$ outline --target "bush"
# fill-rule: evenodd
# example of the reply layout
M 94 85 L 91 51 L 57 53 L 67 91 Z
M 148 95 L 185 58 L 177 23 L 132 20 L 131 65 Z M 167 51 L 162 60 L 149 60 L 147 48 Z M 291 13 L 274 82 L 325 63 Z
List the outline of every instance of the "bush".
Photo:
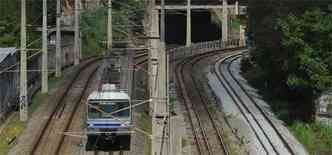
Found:
M 301 122 L 294 122 L 290 127 L 291 131 L 294 133 L 297 138 L 307 149 L 310 153 L 311 154 L 331 154 L 332 152 L 332 126 L 323 124 L 319 122 L 308 124 Z

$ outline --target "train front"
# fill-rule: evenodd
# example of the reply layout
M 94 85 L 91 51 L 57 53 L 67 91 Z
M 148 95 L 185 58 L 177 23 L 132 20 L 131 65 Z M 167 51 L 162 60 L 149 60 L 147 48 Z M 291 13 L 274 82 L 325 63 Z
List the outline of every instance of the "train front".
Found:
M 94 92 L 89 95 L 87 103 L 87 138 L 86 151 L 93 151 L 97 150 L 102 151 L 111 151 L 130 150 L 130 142 L 131 136 L 130 132 L 131 122 L 131 116 L 130 99 L 127 93 L 119 91 L 105 91 L 101 92 Z

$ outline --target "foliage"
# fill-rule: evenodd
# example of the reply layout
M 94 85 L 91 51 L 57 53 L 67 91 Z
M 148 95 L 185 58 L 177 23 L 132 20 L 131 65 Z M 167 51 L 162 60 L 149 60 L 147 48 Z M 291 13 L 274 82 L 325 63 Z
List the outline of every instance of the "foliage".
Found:
M 0 47 L 6 47 L 15 46 L 19 40 L 18 37 L 19 39 L 18 31 L 19 33 L 19 28 L 17 23 L 19 22 L 17 16 L 16 17 L 16 12 L 12 10 L 15 7 L 17 7 L 17 3 L 11 3 L 7 0 L 4 0 L 0 2 L 0 6 L 2 5 L 0 12 Z M 6 7 L 3 6 L 6 5 Z
M 100 54 L 106 49 L 107 31 L 107 21 L 108 11 L 107 7 L 102 7 L 92 10 L 88 10 L 84 11 L 81 15 L 81 30 L 83 37 L 82 36 L 83 46 L 83 55 L 89 55 Z M 113 40 L 126 40 L 129 36 L 129 34 L 135 31 L 136 32 L 138 28 L 132 27 L 126 27 L 129 26 L 133 26 L 140 25 L 140 23 L 143 18 L 143 5 L 142 1 L 128 0 L 124 2 L 120 1 L 114 2 L 114 6 L 112 8 Z M 104 5 L 107 6 L 106 0 L 104 3 Z
M 332 85 L 332 44 L 328 41 L 332 39 L 332 14 L 328 14 L 324 13 L 318 9 L 307 11 L 299 17 L 291 14 L 279 20 L 278 25 L 282 33 L 281 50 L 287 53 L 288 58 L 283 60 L 284 67 L 283 70 L 288 73 L 287 84 L 292 88 L 307 88 L 311 90 L 322 91 L 329 89 Z
M 328 154 L 332 152 L 332 126 L 326 125 L 318 122 L 316 123 L 308 124 L 300 122 L 294 122 L 290 127 L 291 130 L 294 134 L 302 143 L 308 150 L 310 154 L 321 154 L 323 153 Z
M 18 47 L 20 39 L 20 17 L 21 19 L 20 10 L 20 0 L 1 0 L 0 3 L 0 47 Z M 41 0 L 35 0 L 33 1 L 27 1 L 27 25 L 41 25 Z M 28 44 L 37 39 L 41 37 L 41 33 L 35 32 L 28 26 L 27 28 L 28 40 Z M 49 12 L 55 12 L 54 9 L 54 1 L 49 0 L 48 7 Z M 52 24 L 55 14 L 49 14 L 49 24 Z M 30 48 L 40 47 L 40 42 L 35 42 Z
M 11 115 L 6 121 L 6 123 L 1 127 L 0 128 L 0 155 L 8 154 L 8 153 L 13 146 L 14 146 L 16 141 L 20 134 L 24 131 L 26 127 L 26 123 L 21 121 L 20 120 L 19 116 L 19 112 L 15 112 L 11 114 Z M 29 112 L 29 117 L 31 117 L 34 112 L 43 104 L 48 103 L 44 101 L 50 96 L 46 94 L 43 94 L 39 91 L 33 96 L 31 105 L 30 105 L 28 110 Z M 49 84 L 50 92 L 55 92 L 56 89 L 59 84 L 59 83 L 63 81 L 63 78 L 59 78 L 51 77 L 49 81 Z M 10 144 L 11 140 L 13 142 Z
M 258 0 L 253 0 L 249 2 L 249 20 L 248 22 L 249 38 L 255 48 L 251 51 L 251 55 L 250 59 L 253 64 L 252 67 L 258 75 L 265 88 L 273 92 L 276 97 L 285 98 L 293 103 L 287 108 L 292 108 L 297 104 L 293 104 L 297 102 L 302 104 L 299 112 L 309 119 L 312 118 L 314 110 L 314 100 L 320 92 L 331 88 L 332 84 L 331 49 L 332 46 L 327 41 L 331 39 L 332 26 L 331 21 L 332 16 L 328 10 L 327 3 L 315 3 L 312 1 L 308 1 L 301 3 L 297 3 L 293 1 L 275 0 L 268 0 L 264 1 Z
M 171 96 L 169 100 L 169 105 L 170 113 L 175 114 L 176 112 L 175 113 L 176 105 L 176 97 Z
M 105 49 L 105 45 L 104 41 L 106 41 L 106 17 L 107 13 L 105 8 L 99 8 L 95 10 L 87 10 L 81 14 L 81 21 L 80 26 L 81 24 L 82 40 L 82 47 L 83 45 L 82 51 L 83 55 L 87 55 L 100 54 Z
M 250 40 L 253 44 L 253 48 L 250 53 L 250 60 L 243 61 L 242 71 L 245 76 L 251 81 L 255 81 L 255 85 L 260 88 L 265 100 L 268 100 L 272 108 L 280 118 L 289 123 L 291 129 L 300 142 L 304 144 L 311 154 L 320 153 L 331 154 L 332 134 L 332 127 L 320 124 L 321 123 L 296 122 L 299 120 L 310 121 L 314 117 L 315 107 L 314 101 L 320 92 L 331 89 L 332 85 L 332 46 L 329 42 L 332 38 L 332 15 L 328 8 L 328 2 L 307 1 L 300 3 L 294 1 L 278 0 L 253 0 L 249 2 L 249 19 L 248 24 Z
M 233 17 L 231 21 L 231 25 L 230 26 L 235 29 L 238 30 L 240 30 L 240 27 L 241 23 L 239 18 Z
M 12 114 L 7 121 L 7 122 L 3 128 L 0 128 L 0 154 L 3 155 L 7 154 L 12 146 L 15 142 L 15 140 L 20 135 L 26 126 L 26 124 L 19 119 L 19 114 L 20 113 L 16 112 Z

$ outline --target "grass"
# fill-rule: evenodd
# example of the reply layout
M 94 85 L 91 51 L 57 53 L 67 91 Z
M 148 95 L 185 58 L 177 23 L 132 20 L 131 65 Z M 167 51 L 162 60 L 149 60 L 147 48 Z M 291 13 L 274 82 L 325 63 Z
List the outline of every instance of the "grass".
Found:
M 210 112 L 212 113 L 210 114 L 216 114 L 218 108 L 216 104 L 212 103 L 209 103 L 207 106 L 207 107 L 209 111 Z
M 29 105 L 29 110 L 30 114 L 29 112 L 30 116 L 43 102 L 42 102 L 47 96 L 48 98 L 48 94 L 42 94 L 39 90 L 32 99 L 32 102 L 30 106 Z M 48 82 L 49 88 L 50 93 L 51 91 L 55 90 L 55 89 L 62 79 L 62 77 L 59 78 L 51 77 Z
M 306 147 L 310 154 L 314 155 L 315 154 L 331 154 L 332 152 L 332 126 L 320 123 L 321 122 L 310 123 L 296 122 L 292 124 L 291 123 L 290 128 L 291 130 L 300 142 Z
M 148 133 L 152 133 L 152 121 L 151 117 L 147 114 L 146 113 L 142 113 L 140 117 L 140 121 L 139 126 L 142 130 Z M 144 135 L 144 151 L 146 155 L 150 155 L 151 153 L 151 140 L 149 136 L 148 135 Z
M 13 115 L 10 119 L 7 125 L 2 130 L 0 134 L 0 155 L 4 155 L 7 154 L 10 149 L 13 145 L 9 144 L 10 142 L 11 141 L 20 134 L 21 134 L 24 129 L 26 126 L 26 124 L 25 123 L 20 121 L 19 118 L 19 114 L 20 113 L 16 112 L 11 115 Z
M 175 109 L 176 99 L 175 97 L 170 97 L 169 102 L 169 107 L 170 113 L 175 113 Z
M 241 26 L 240 19 L 238 18 L 233 18 L 232 22 L 231 20 L 231 26 L 230 24 L 231 28 L 238 30 L 240 29 L 240 24 Z
M 6 155 L 9 151 L 15 144 L 15 140 L 14 139 L 19 137 L 19 135 L 23 132 L 26 127 L 26 123 L 25 122 L 21 122 L 19 118 L 19 112 L 13 112 L 10 117 L 9 117 L 5 126 L 1 129 L 0 134 L 0 155 Z M 32 100 L 32 102 L 28 109 L 29 115 L 30 116 L 32 115 L 41 104 L 43 104 L 44 99 L 49 96 L 46 94 L 42 94 L 39 90 L 35 95 Z M 61 79 L 62 78 L 50 78 L 49 81 L 49 85 L 50 91 L 54 90 Z M 14 141 L 11 143 L 9 142 Z
M 83 57 L 87 57 L 91 56 L 100 55 L 107 49 L 107 42 L 106 44 L 107 36 L 107 8 L 99 8 L 92 10 L 87 10 L 82 13 L 81 25 L 82 37 L 82 51 Z M 128 25 L 129 19 L 127 12 L 123 9 L 120 10 L 116 9 L 112 9 L 113 19 L 113 23 L 117 23 L 119 25 Z M 113 28 L 113 38 L 116 38 L 118 40 L 125 40 L 128 38 L 129 30 L 125 28 Z
M 187 139 L 183 137 L 182 136 L 181 142 L 182 148 L 186 147 L 189 143 Z

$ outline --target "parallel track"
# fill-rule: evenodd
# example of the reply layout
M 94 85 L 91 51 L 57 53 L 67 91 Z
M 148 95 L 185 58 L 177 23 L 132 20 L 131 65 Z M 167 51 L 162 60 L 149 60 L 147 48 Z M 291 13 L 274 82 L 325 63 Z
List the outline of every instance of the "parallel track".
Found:
M 209 100 L 203 95 L 201 91 L 197 91 L 201 100 L 201 101 L 203 104 L 204 108 L 207 113 L 209 118 L 212 123 L 214 130 L 215 131 L 219 142 L 223 149 L 223 151 L 224 155 L 229 155 L 229 150 L 223 139 L 222 135 L 223 131 L 224 133 L 223 128 L 218 128 L 216 124 L 213 116 L 211 112 L 208 108 L 208 103 L 205 101 Z M 194 72 L 193 69 L 195 65 L 196 64 L 192 63 L 191 71 L 191 76 L 193 80 L 195 89 L 198 90 L 199 90 L 198 86 L 199 84 L 196 80 L 194 76 Z
M 68 122 L 65 127 L 63 131 L 64 132 L 68 132 L 68 130 L 73 122 L 74 116 L 77 115 L 79 107 L 81 106 L 81 101 L 84 95 L 85 94 L 90 82 L 94 76 L 98 69 L 98 68 L 99 67 L 95 68 L 89 76 L 88 79 L 87 83 L 85 84 L 82 92 L 79 98 L 79 100 L 76 100 L 74 107 L 74 109 L 70 114 Z M 57 147 L 56 149 L 56 153 L 54 154 L 61 154 L 60 152 L 63 147 L 65 139 L 66 138 L 64 134 L 62 134 L 61 138 L 60 143 Z
M 65 89 L 63 94 L 61 94 L 60 99 L 56 103 L 56 105 L 52 111 L 50 117 L 49 115 L 45 124 L 42 128 L 39 135 L 34 143 L 30 152 L 31 155 L 38 154 L 58 154 L 62 144 L 65 135 L 62 133 L 54 133 L 53 129 L 60 124 L 66 128 L 62 129 L 61 127 L 60 131 L 65 131 L 68 127 L 72 121 L 72 117 L 76 111 L 76 107 L 78 106 L 88 84 L 95 72 L 98 64 L 97 63 L 99 59 L 90 60 L 79 69 L 74 76 L 70 81 L 68 86 Z M 81 81 L 85 81 L 83 85 L 83 89 L 79 93 L 74 95 L 76 98 L 75 99 L 71 98 L 70 93 L 74 92 L 77 88 L 74 86 L 83 82 Z M 74 109 L 68 113 L 65 113 L 70 115 L 68 116 L 62 116 L 65 115 L 62 109 L 65 109 L 65 106 L 73 106 L 73 105 L 67 105 L 70 101 L 74 102 Z M 57 144 L 53 144 L 53 141 L 48 140 L 56 140 Z M 45 150 L 44 146 L 52 149 L 49 150 Z M 59 141 L 58 137 L 55 136 L 61 136 Z M 49 145 L 54 145 L 54 147 Z
M 65 89 L 63 94 L 61 94 L 60 99 L 56 102 L 56 106 L 52 111 L 50 116 L 48 116 L 47 120 L 36 139 L 30 151 L 30 155 L 41 154 L 51 154 L 60 155 L 64 146 L 65 138 L 64 132 L 68 131 L 68 130 L 73 122 L 73 118 L 78 112 L 82 97 L 83 97 L 91 79 L 92 79 L 98 68 L 99 67 L 94 67 L 91 71 L 91 66 L 97 66 L 96 64 L 100 59 L 91 58 L 94 60 L 87 60 L 87 63 L 82 66 L 77 72 L 71 80 L 68 85 Z M 69 96 L 70 92 L 74 91 L 75 89 L 82 88 L 82 85 L 77 87 L 76 81 L 82 80 L 82 77 L 88 77 L 84 83 L 82 91 L 78 95 L 79 97 L 74 100 Z M 59 131 L 57 138 L 48 138 L 54 134 L 52 130 L 57 124 L 61 124 L 64 128 L 61 128 L 61 134 Z M 140 65 L 147 62 L 146 56 L 148 56 L 144 50 L 143 52 L 139 52 L 135 59 L 142 59 L 139 64 Z M 68 112 L 67 105 L 67 100 L 72 100 L 73 108 L 69 108 L 73 111 Z M 49 139 L 57 139 L 55 144 L 51 141 L 46 140 Z M 92 154 L 100 154 L 100 152 L 96 151 Z M 45 149 L 45 146 L 52 149 L 49 150 Z M 83 73 L 87 71 L 89 73 Z M 110 151 L 108 154 L 112 154 Z M 121 151 L 120 154 L 124 154 Z
M 203 59 L 209 57 L 213 56 L 223 51 L 215 51 L 191 57 L 184 60 L 177 65 L 176 77 L 179 89 L 180 94 L 184 99 L 185 107 L 187 111 L 190 124 L 191 125 L 195 141 L 197 148 L 199 154 L 206 154 L 206 152 L 209 154 L 220 154 L 222 151 L 224 155 L 228 155 L 229 151 L 223 139 L 221 132 L 223 132 L 222 128 L 218 128 L 212 115 L 208 108 L 206 101 L 206 99 L 202 93 L 198 89 L 198 84 L 194 77 L 193 71 L 194 65 Z M 186 79 L 185 76 L 186 76 L 184 72 L 186 66 L 190 66 L 188 70 L 190 70 L 189 80 L 191 84 L 185 83 L 185 79 L 188 80 L 188 76 Z M 218 148 L 216 150 L 215 144 L 213 148 L 211 142 L 212 141 L 219 144 Z M 213 130 L 213 135 L 211 132 L 207 132 L 209 125 Z M 201 118 L 202 113 L 205 113 L 207 116 Z M 195 100 L 201 103 L 194 104 Z M 205 143 L 200 142 L 201 137 Z M 189 85 L 191 85 L 192 89 L 189 88 Z M 196 97 L 192 95 L 192 94 L 196 94 Z M 199 127 L 196 128 L 195 124 Z M 188 92 L 190 89 L 190 95 Z
M 289 154 L 295 155 L 294 151 L 291 148 L 288 142 L 286 141 L 270 118 L 268 117 L 264 111 L 257 103 L 249 94 L 238 80 L 233 74 L 230 68 L 233 61 L 234 61 L 242 54 L 234 54 L 226 58 L 219 59 L 217 64 L 213 68 L 213 70 L 217 76 L 220 82 L 225 89 L 228 94 L 236 105 L 244 118 L 247 122 L 250 128 L 254 133 L 255 136 L 264 150 L 266 154 L 273 154 L 284 155 L 285 151 L 280 150 L 280 146 L 275 146 L 275 141 L 271 137 L 271 132 L 275 132 L 280 140 L 281 140 L 283 145 Z M 245 102 L 240 96 L 238 91 L 234 87 L 229 80 L 234 80 L 236 84 L 237 84 L 250 100 L 252 103 Z M 255 113 L 253 108 L 257 108 L 264 119 L 271 127 L 274 131 L 268 131 L 263 127 L 262 123 L 262 119 L 257 117 Z M 227 76 L 223 73 L 222 69 L 226 69 L 228 74 L 231 76 L 231 79 L 227 78 Z M 226 63 L 226 68 L 221 65 L 222 63 Z

